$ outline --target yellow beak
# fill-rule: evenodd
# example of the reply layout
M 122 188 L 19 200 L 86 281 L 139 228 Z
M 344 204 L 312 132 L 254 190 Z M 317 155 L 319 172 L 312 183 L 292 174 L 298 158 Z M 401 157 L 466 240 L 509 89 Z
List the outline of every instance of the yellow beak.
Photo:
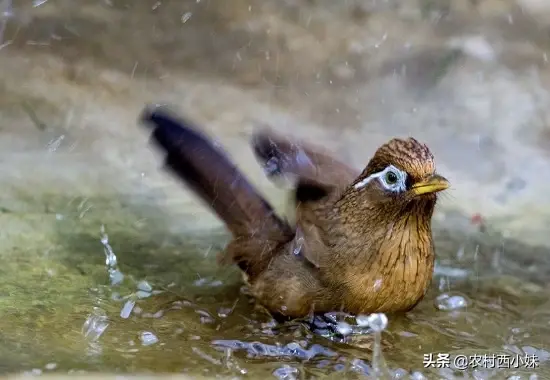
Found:
M 416 183 L 412 186 L 411 191 L 416 195 L 421 195 L 425 194 L 438 192 L 447 189 L 450 185 L 449 181 L 445 178 L 439 175 L 435 174 L 427 179 L 427 180 Z

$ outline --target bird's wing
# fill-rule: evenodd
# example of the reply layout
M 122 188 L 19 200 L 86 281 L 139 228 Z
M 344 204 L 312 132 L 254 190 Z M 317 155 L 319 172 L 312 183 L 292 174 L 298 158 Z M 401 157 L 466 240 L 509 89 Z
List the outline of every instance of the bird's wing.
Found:
M 335 158 L 331 153 L 320 147 L 308 144 L 281 136 L 269 129 L 262 129 L 253 134 L 252 145 L 256 157 L 269 177 L 273 179 L 280 178 L 290 178 L 296 181 L 297 191 L 303 190 L 309 193 L 316 192 L 331 193 L 345 188 L 358 176 L 360 172 Z M 300 198 L 299 193 L 296 198 Z
M 330 255 L 331 251 L 326 240 L 330 236 L 331 224 L 331 218 L 327 217 L 332 208 L 332 204 L 355 179 L 360 175 L 359 171 L 338 160 L 323 148 L 287 138 L 277 134 L 268 128 L 255 132 L 252 141 L 252 145 L 257 159 L 262 164 L 267 175 L 273 179 L 290 177 L 295 183 L 294 195 L 296 215 L 297 238 L 295 242 L 304 241 L 301 253 L 310 263 L 317 267 L 324 261 L 323 256 Z

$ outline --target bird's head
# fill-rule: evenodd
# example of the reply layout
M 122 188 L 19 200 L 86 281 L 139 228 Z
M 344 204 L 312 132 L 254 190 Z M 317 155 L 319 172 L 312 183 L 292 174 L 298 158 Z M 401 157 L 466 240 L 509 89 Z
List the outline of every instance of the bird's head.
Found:
M 375 208 L 379 211 L 383 210 L 392 214 L 414 209 L 418 211 L 423 210 L 431 216 L 437 199 L 437 193 L 449 188 L 449 181 L 435 172 L 434 158 L 428 147 L 413 138 L 403 139 L 395 138 L 380 146 L 361 174 L 353 183 L 350 189 L 355 202 L 368 203 L 370 209 Z

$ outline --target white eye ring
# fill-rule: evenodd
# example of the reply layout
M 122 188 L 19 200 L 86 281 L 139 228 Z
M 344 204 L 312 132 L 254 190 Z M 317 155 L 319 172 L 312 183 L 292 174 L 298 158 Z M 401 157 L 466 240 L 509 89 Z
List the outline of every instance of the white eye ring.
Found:
M 389 165 L 382 171 L 375 173 L 354 185 L 355 189 L 360 189 L 367 185 L 370 181 L 374 179 L 378 179 L 379 183 L 387 190 L 393 192 L 398 193 L 402 192 L 406 190 L 406 183 L 407 173 L 399 169 L 392 165 Z

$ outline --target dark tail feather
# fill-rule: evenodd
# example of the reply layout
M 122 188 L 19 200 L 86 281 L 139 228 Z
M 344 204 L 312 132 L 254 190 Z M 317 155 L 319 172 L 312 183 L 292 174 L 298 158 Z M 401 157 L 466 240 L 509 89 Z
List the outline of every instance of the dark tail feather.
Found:
M 226 154 L 207 137 L 198 131 L 190 122 L 174 116 L 167 109 L 157 108 L 146 108 L 141 117 L 141 121 L 152 127 L 151 140 L 166 153 L 165 164 L 168 169 L 174 173 L 204 201 L 225 223 L 234 236 L 248 236 L 255 235 L 260 238 L 286 238 L 292 234 L 289 226 L 275 214 L 271 207 L 229 159 Z

